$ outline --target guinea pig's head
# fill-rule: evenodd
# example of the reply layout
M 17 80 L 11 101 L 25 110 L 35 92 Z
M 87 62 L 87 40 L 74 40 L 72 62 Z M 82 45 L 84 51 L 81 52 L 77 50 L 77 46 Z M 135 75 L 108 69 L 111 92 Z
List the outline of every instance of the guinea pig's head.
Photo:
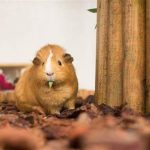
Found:
M 69 54 L 65 53 L 64 49 L 57 45 L 48 45 L 42 48 L 38 51 L 36 56 L 33 60 L 34 67 L 38 69 L 36 69 L 36 77 L 41 81 L 47 81 L 45 82 L 52 81 L 58 83 L 64 82 L 68 80 L 69 79 L 74 76 L 74 69 L 72 64 L 73 60 L 73 57 Z

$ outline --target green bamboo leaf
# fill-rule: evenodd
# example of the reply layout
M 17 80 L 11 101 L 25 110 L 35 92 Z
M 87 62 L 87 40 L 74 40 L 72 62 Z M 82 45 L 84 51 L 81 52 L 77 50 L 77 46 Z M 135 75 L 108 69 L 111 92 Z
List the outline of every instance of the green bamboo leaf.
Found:
M 97 8 L 91 8 L 93 9 L 88 9 L 88 11 L 93 13 L 97 13 Z

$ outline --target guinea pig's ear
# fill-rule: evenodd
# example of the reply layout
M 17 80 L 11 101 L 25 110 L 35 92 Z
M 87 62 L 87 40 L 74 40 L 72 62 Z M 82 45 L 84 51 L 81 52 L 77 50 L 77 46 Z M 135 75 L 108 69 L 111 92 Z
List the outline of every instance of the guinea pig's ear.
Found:
M 41 60 L 37 57 L 36 56 L 33 60 L 33 64 L 36 65 L 40 65 L 41 64 Z
M 70 54 L 66 53 L 67 54 L 63 54 L 65 55 L 63 56 L 66 63 L 72 63 L 73 62 L 73 58 Z

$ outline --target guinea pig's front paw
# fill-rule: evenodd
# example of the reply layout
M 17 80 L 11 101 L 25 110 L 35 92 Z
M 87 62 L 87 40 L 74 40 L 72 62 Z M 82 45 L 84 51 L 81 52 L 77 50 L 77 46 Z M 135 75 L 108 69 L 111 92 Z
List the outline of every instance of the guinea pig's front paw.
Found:
M 60 108 L 51 108 L 48 112 L 48 114 L 55 115 L 60 115 Z
M 75 109 L 75 101 L 71 99 L 72 100 L 67 101 L 67 103 L 65 105 L 66 108 L 69 109 Z
M 43 109 L 39 106 L 33 106 L 32 108 L 33 112 L 36 112 L 37 113 L 45 116 L 45 113 Z

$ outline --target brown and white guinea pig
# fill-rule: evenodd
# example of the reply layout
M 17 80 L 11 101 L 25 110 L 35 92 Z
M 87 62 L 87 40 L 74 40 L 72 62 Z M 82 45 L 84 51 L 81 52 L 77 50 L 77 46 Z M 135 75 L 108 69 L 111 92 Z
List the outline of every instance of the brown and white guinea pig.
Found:
M 33 65 L 29 66 L 24 72 L 21 76 L 17 84 L 16 85 L 15 92 L 14 92 L 16 100 L 16 106 L 21 110 L 27 112 L 29 112 L 35 109 L 42 109 L 45 113 L 50 114 L 59 114 L 62 107 L 65 107 L 69 109 L 74 109 L 78 88 L 78 82 L 74 67 L 72 63 L 73 59 L 70 54 L 65 53 L 64 49 L 61 47 L 57 45 L 46 45 L 37 52 L 36 56 L 33 60 Z

